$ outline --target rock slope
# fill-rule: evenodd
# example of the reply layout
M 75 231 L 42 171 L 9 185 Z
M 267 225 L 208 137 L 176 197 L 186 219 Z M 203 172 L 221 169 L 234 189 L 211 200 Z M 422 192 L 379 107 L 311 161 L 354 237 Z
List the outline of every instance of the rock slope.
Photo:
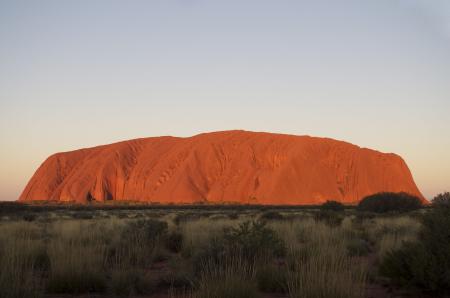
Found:
M 20 197 L 20 201 L 46 200 L 85 203 L 91 201 L 137 201 L 180 204 L 201 203 L 283 204 L 318 204 L 328 200 L 335 200 L 345 203 L 354 204 L 364 196 L 383 191 L 410 193 L 423 199 L 406 164 L 399 155 L 382 153 L 333 139 L 243 131 L 226 131 L 202 134 L 187 138 L 165 137 L 144 138 L 52 155 L 40 166 L 27 185 Z

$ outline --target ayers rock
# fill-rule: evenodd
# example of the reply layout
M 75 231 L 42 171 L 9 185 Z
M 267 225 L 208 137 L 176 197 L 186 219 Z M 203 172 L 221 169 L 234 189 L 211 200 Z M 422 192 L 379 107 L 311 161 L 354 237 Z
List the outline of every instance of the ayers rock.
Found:
M 324 138 L 242 131 L 226 131 L 201 134 L 185 138 L 165 136 L 138 139 L 51 155 L 38 169 L 20 196 L 19 201 L 33 201 L 38 200 L 85 203 L 91 201 L 135 201 L 182 204 L 197 203 L 304 204 L 318 204 L 331 199 L 346 203 L 356 203 L 364 196 L 383 191 L 396 192 L 406 192 L 424 199 L 414 182 L 408 167 L 400 156 L 359 147 L 345 142 Z

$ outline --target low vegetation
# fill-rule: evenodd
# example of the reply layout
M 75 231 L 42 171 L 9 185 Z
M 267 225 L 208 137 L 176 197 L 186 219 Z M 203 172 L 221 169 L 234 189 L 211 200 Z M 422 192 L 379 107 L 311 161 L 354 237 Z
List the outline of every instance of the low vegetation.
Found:
M 450 242 L 450 214 L 446 204 L 434 204 L 435 207 L 416 211 L 410 207 L 389 207 L 390 213 L 376 213 L 379 208 L 378 203 L 364 203 L 364 208 L 344 208 L 336 202 L 328 202 L 315 208 L 231 208 L 141 208 L 122 209 L 82 208 L 78 210 L 59 208 L 42 211 L 26 207 L 9 213 L 3 211 L 0 216 L 0 297 L 58 297 L 62 295 L 106 297 L 206 297 L 210 298 L 249 297 L 372 297 L 372 289 L 376 288 L 380 296 L 408 291 L 410 296 L 415 297 L 424 294 L 434 297 L 449 295 Z M 388 195 L 383 193 L 380 200 L 384 200 Z

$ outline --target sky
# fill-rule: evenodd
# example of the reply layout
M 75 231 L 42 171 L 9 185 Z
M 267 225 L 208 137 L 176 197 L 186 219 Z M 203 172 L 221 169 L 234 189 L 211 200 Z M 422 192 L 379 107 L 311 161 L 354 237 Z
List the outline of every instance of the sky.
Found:
M 0 200 L 16 200 L 39 164 L 50 154 L 140 137 L 167 135 L 188 136 L 210 131 L 237 129 L 329 137 L 385 152 L 396 152 L 405 159 L 420 190 L 428 198 L 450 189 L 450 1 L 444 0 L 329 0 L 293 1 L 239 0 L 117 1 L 111 0 L 47 1 L 0 0 Z

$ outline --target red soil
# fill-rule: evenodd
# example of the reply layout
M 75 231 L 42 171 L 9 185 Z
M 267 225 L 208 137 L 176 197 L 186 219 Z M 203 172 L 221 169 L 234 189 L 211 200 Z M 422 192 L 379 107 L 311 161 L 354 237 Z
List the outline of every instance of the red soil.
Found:
M 159 137 L 139 139 L 52 155 L 38 169 L 20 196 L 19 201 L 45 200 L 86 202 L 90 201 L 125 200 L 166 203 L 243 203 L 266 204 L 318 204 L 331 199 L 347 203 L 356 203 L 364 196 L 383 191 L 398 192 L 403 191 L 424 198 L 413 181 L 411 173 L 402 158 L 394 154 L 387 154 L 331 139 L 244 131 L 225 131 L 197 135 L 189 138 Z

